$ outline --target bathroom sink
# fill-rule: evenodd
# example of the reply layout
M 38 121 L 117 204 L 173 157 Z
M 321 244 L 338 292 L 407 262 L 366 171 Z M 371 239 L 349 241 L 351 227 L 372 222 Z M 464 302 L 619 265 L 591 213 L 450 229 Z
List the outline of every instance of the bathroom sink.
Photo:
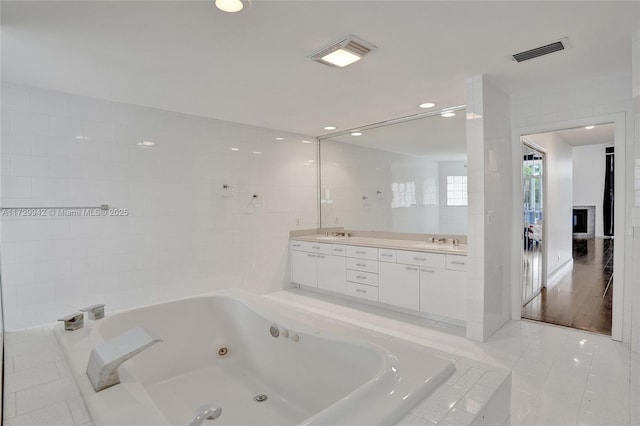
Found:
M 450 246 L 442 244 L 428 243 L 419 243 L 417 244 L 413 244 L 411 247 L 415 248 L 431 250 L 457 250 L 457 247 Z

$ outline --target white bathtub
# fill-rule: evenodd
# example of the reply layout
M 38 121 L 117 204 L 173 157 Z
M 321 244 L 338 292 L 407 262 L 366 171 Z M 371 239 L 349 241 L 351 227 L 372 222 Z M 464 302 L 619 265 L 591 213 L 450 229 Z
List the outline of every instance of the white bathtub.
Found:
M 359 333 L 333 338 L 322 322 L 308 316 L 300 316 L 277 302 L 239 290 L 229 290 L 211 296 L 183 299 L 120 312 L 97 321 L 88 321 L 84 329 L 71 332 L 59 329 L 57 334 L 96 425 L 186 425 L 193 419 L 197 408 L 205 404 L 213 404 L 222 407 L 222 415 L 215 421 L 205 421 L 204 425 L 390 425 L 399 420 L 450 376 L 455 369 L 452 363 L 410 349 L 387 340 L 383 347 L 357 338 Z M 84 372 L 92 347 L 139 325 L 163 340 L 120 366 L 121 383 L 96 394 Z M 269 329 L 272 324 L 289 331 L 290 337 L 271 337 Z M 262 403 L 253 401 L 257 394 L 267 395 L 268 399 Z M 226 356 L 218 356 L 218 350 L 223 347 L 229 348 Z M 297 333 L 300 341 L 290 338 Z

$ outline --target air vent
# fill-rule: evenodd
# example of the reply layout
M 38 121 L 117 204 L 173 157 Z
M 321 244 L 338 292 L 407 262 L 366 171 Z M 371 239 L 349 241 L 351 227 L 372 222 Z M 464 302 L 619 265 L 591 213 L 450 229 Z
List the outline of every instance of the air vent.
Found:
M 310 56 L 309 58 L 323 64 L 335 67 L 343 67 L 359 60 L 365 55 L 375 49 L 375 46 L 367 42 L 352 35 L 349 36 Z
M 559 51 L 564 50 L 568 47 L 568 39 L 566 38 L 561 39 L 561 40 L 539 47 L 523 52 L 518 53 L 513 55 L 514 61 L 521 62 L 542 56 Z

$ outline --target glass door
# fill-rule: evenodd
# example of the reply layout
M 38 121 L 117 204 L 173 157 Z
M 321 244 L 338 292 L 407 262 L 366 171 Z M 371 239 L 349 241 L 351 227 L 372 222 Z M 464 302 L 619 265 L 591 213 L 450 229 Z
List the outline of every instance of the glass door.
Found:
M 544 269 L 543 241 L 544 229 L 544 154 L 523 142 L 522 147 L 523 160 L 522 165 L 523 212 L 522 284 L 522 302 L 523 306 L 537 296 L 540 291 L 545 284 Z

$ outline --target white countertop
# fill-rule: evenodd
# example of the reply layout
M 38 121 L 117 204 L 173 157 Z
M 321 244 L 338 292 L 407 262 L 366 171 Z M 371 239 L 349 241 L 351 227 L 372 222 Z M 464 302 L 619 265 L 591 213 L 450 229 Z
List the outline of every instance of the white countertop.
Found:
M 351 236 L 353 237 L 341 237 L 327 236 L 319 234 L 308 235 L 292 237 L 289 239 L 293 240 L 337 244 L 374 247 L 392 249 L 407 250 L 423 252 L 429 252 L 445 254 L 467 255 L 468 249 L 466 244 L 461 244 L 457 246 L 441 243 L 428 243 L 425 241 L 364 237 Z

